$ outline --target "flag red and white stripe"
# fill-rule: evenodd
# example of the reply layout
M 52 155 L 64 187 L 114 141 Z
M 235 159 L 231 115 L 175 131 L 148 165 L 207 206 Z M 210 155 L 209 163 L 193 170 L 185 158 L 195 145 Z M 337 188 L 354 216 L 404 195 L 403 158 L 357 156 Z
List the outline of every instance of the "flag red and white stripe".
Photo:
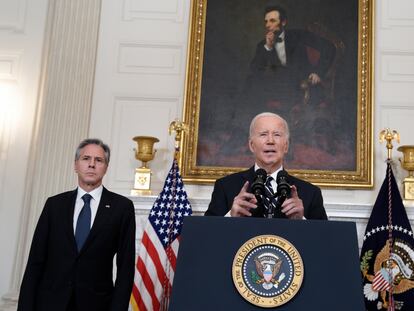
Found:
M 191 206 L 189 203 L 179 171 L 177 162 L 175 159 L 166 179 L 163 189 L 156 200 L 151 210 L 144 229 L 136 265 L 136 269 L 134 283 L 131 298 L 131 306 L 134 311 L 165 310 L 168 305 L 168 300 L 170 296 L 174 276 L 179 245 L 179 240 L 184 216 L 188 216 L 192 214 Z

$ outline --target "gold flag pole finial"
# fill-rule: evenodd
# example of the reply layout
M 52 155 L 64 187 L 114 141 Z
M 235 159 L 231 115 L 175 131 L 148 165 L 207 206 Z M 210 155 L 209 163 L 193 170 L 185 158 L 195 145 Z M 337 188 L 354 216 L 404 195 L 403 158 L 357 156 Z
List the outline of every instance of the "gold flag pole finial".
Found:
M 396 140 L 398 144 L 400 141 L 400 137 L 399 133 L 395 130 L 390 130 L 388 127 L 380 132 L 379 138 L 381 144 L 385 139 L 387 142 L 386 147 L 388 152 L 387 159 L 387 160 L 391 160 L 392 151 L 393 147 L 392 141 L 395 140 Z
M 188 126 L 183 122 L 182 122 L 177 119 L 176 119 L 170 123 L 169 130 L 169 135 L 171 135 L 172 131 L 175 131 L 176 132 L 175 141 L 175 147 L 177 153 L 179 150 L 181 140 L 182 136 L 182 133 L 188 130 Z

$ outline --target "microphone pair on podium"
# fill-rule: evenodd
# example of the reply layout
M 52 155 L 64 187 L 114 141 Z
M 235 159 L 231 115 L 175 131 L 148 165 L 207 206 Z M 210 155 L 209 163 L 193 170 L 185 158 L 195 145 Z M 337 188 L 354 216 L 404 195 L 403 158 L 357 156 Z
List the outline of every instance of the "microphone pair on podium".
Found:
M 278 172 L 276 180 L 277 186 L 277 191 L 273 196 L 268 190 L 267 193 L 265 187 L 267 176 L 267 172 L 263 169 L 258 169 L 255 173 L 255 177 L 251 187 L 252 192 L 255 196 L 258 202 L 258 206 L 255 211 L 252 211 L 254 216 L 259 217 L 272 218 L 276 218 L 277 213 L 279 218 L 285 216 L 281 211 L 281 207 L 283 203 L 286 199 L 290 197 L 291 193 L 291 186 L 288 181 L 288 175 L 286 171 L 282 170 Z M 263 203 L 266 198 L 271 202 L 276 199 L 276 203 L 274 207 L 273 204 L 269 204 L 269 208 L 267 209 L 265 208 Z

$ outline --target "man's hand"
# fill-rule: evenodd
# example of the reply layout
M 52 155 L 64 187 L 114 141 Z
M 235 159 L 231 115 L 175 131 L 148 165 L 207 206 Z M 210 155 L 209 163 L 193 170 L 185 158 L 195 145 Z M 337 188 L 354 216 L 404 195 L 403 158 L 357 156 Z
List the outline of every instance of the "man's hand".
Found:
M 308 82 L 309 81 L 311 85 L 315 85 L 320 83 L 321 81 L 321 80 L 318 74 L 314 73 L 311 73 L 308 78 Z
M 292 185 L 291 190 L 291 198 L 288 199 L 283 202 L 281 211 L 290 219 L 303 219 L 304 215 L 304 208 L 302 200 L 299 198 L 296 186 Z
M 246 181 L 238 195 L 234 198 L 231 210 L 230 209 L 230 214 L 232 217 L 247 216 L 251 216 L 250 209 L 252 208 L 256 208 L 257 206 L 257 201 L 255 197 L 252 193 L 247 192 L 248 187 L 250 182 Z
M 274 45 L 274 41 L 275 37 L 274 32 L 267 32 L 265 36 L 265 40 L 266 42 L 265 44 L 266 46 L 269 50 L 273 49 Z

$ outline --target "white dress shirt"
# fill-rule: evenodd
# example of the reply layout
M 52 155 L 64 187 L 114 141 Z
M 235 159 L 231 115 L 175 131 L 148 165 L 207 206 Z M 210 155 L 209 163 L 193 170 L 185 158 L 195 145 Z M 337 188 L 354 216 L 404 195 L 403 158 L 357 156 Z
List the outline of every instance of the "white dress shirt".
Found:
M 278 192 L 277 191 L 277 185 L 276 178 L 277 180 L 277 175 L 282 169 L 283 171 L 283 166 L 282 166 L 274 172 L 269 175 L 273 178 L 271 181 L 271 185 L 274 193 Z M 256 164 L 255 165 L 254 170 L 256 171 L 261 168 Z
M 90 200 L 91 214 L 91 225 L 90 223 L 91 229 L 94 222 L 97 212 L 100 201 L 102 195 L 103 187 L 101 184 L 98 188 L 96 188 L 90 192 L 89 193 L 92 197 L 91 202 Z M 73 219 L 73 226 L 74 234 L 76 231 L 76 226 L 79 215 L 84 205 L 84 200 L 83 202 L 82 196 L 87 193 L 88 193 L 80 187 L 78 187 L 76 200 Z
M 271 185 L 273 189 L 274 193 L 276 193 L 277 189 L 277 187 L 276 178 L 279 171 L 283 170 L 283 166 L 280 167 L 280 168 L 271 174 L 269 175 L 272 176 L 273 180 L 271 181 Z M 225 215 L 225 217 L 231 217 L 230 212 L 232 210 L 229 210 Z M 255 165 L 254 170 L 257 171 L 260 167 L 256 164 Z

